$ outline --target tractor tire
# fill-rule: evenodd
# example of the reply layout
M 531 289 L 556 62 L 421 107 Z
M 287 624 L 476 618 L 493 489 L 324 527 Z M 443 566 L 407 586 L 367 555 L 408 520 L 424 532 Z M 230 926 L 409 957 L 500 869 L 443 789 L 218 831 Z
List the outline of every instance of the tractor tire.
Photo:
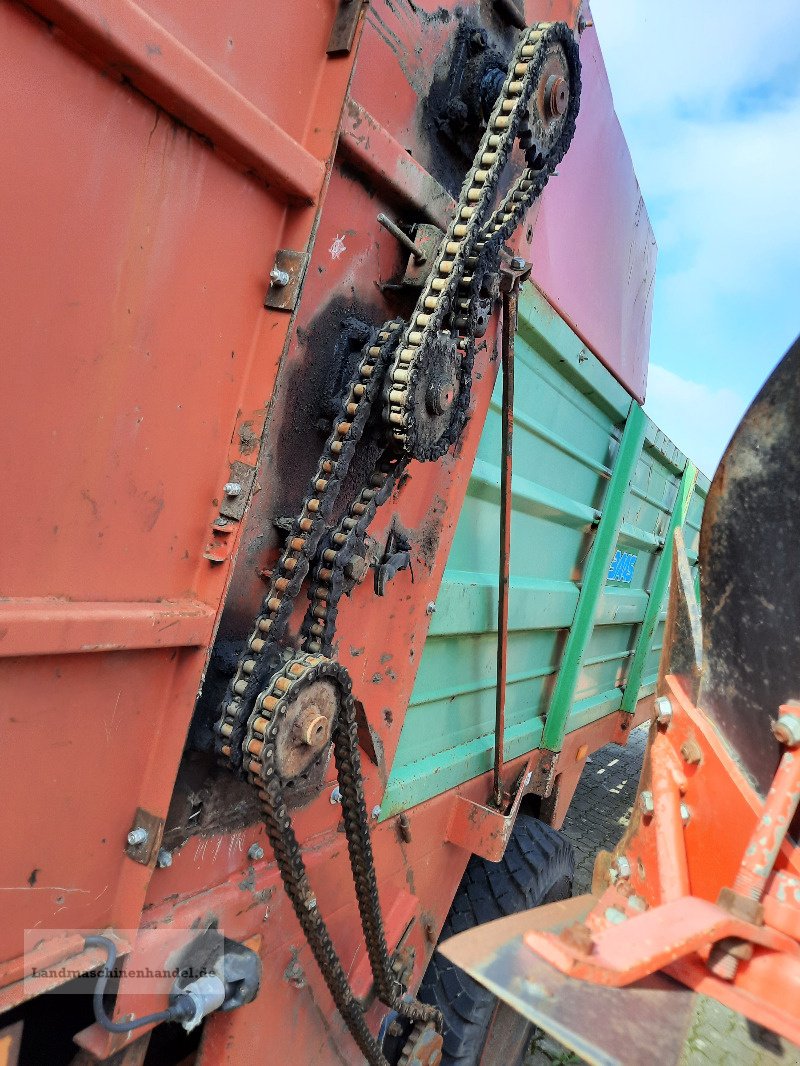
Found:
M 474 856 L 470 860 L 442 930 L 440 941 L 480 924 L 570 896 L 574 871 L 573 846 L 558 832 L 532 816 L 519 813 L 503 859 L 496 864 Z M 536 1028 L 436 951 L 430 962 L 422 981 L 418 997 L 442 1010 L 445 1022 L 442 1066 L 520 1066 L 524 1061 Z

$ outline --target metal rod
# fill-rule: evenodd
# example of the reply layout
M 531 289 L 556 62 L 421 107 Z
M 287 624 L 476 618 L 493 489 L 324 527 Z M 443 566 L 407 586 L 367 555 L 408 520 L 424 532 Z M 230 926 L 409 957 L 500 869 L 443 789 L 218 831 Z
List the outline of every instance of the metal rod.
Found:
M 383 213 L 377 215 L 377 221 L 411 253 L 419 264 L 426 262 L 427 258 L 425 254 L 419 249 L 411 238 L 394 222 Z
M 499 810 L 503 805 L 502 772 L 504 761 L 505 705 L 507 676 L 508 602 L 509 585 L 512 496 L 512 460 L 514 413 L 514 340 L 516 329 L 518 301 L 518 288 L 515 283 L 509 291 L 503 291 L 502 338 L 502 366 L 503 378 L 502 401 L 502 438 L 500 516 L 500 545 L 498 590 L 497 669 L 493 802 Z

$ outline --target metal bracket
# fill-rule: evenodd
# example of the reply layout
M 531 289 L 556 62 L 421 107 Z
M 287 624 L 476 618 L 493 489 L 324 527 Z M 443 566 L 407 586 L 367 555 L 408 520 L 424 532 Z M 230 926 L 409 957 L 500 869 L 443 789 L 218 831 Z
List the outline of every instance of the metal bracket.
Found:
M 364 0 L 340 0 L 334 20 L 327 49 L 327 55 L 337 55 L 348 54 L 351 50 L 361 10 Z
M 410 544 L 402 534 L 398 533 L 392 528 L 389 533 L 382 558 L 375 570 L 374 583 L 374 589 L 376 596 L 385 596 L 386 584 L 401 570 L 410 569 L 413 584 L 413 570 L 411 562 Z
M 530 792 L 543 798 L 549 797 L 552 791 L 555 780 L 559 753 L 548 750 L 541 750 L 538 754 L 538 760 L 533 767 L 533 773 L 530 785 Z
M 275 264 L 270 274 L 271 283 L 264 300 L 264 306 L 271 309 L 293 311 L 297 304 L 310 257 L 309 253 L 286 249 L 279 249 L 276 255 Z
M 241 520 L 243 516 L 252 488 L 256 472 L 256 468 L 237 460 L 232 463 L 230 469 L 230 477 L 226 487 L 226 491 L 218 511 L 223 517 Z
M 506 815 L 494 807 L 478 803 L 460 795 L 456 797 L 446 835 L 448 841 L 491 862 L 499 862 L 502 858 L 511 835 L 522 798 L 529 789 L 531 778 L 531 765 L 535 757 L 533 753 L 519 777 L 511 807 Z
M 126 853 L 132 860 L 145 866 L 154 866 L 163 837 L 164 819 L 138 807 L 129 835 L 129 840 L 135 834 L 142 837 L 141 841 L 126 844 Z

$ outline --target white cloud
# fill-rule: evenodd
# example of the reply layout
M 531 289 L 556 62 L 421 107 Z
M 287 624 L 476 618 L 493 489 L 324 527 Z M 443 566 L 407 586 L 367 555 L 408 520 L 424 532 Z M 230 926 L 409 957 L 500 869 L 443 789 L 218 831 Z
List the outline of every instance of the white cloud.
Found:
M 749 403 L 733 390 L 726 387 L 715 389 L 699 382 L 688 380 L 657 364 L 651 364 L 647 400 L 645 406 L 646 412 L 680 449 L 692 459 L 707 476 L 712 477 L 725 448 Z

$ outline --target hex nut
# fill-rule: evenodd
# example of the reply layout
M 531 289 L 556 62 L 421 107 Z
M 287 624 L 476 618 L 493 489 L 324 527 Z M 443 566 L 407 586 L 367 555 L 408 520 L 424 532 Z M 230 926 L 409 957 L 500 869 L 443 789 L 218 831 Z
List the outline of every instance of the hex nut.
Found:
M 173 862 L 173 857 L 171 852 L 164 848 L 161 848 L 158 853 L 156 865 L 160 868 L 166 868 L 171 866 Z
M 691 817 L 691 813 L 690 809 L 687 804 L 681 802 L 680 807 L 680 813 L 683 824 L 685 825 L 689 822 Z
M 341 792 L 338 785 L 333 788 L 331 793 L 329 802 L 333 805 L 341 803 Z
M 619 855 L 616 860 L 616 869 L 619 877 L 626 879 L 630 878 L 631 874 L 631 867 L 629 861 L 625 855 Z
M 665 696 L 660 696 L 655 699 L 655 712 L 656 720 L 659 725 L 668 726 L 672 720 L 673 714 L 672 704 L 669 698 Z
M 771 726 L 773 734 L 780 743 L 788 747 L 794 747 L 800 744 L 800 718 L 788 714 L 786 715 L 781 715 Z
M 264 848 L 257 842 L 252 844 L 248 850 L 248 858 L 252 861 L 258 861 L 264 858 Z
M 688 738 L 682 745 L 680 750 L 683 757 L 687 764 L 692 765 L 696 765 L 700 763 L 702 759 L 702 750 L 698 742 L 692 738 Z
M 646 790 L 640 793 L 639 802 L 640 809 L 643 815 L 650 816 L 654 813 L 654 802 L 652 792 L 648 790 Z

